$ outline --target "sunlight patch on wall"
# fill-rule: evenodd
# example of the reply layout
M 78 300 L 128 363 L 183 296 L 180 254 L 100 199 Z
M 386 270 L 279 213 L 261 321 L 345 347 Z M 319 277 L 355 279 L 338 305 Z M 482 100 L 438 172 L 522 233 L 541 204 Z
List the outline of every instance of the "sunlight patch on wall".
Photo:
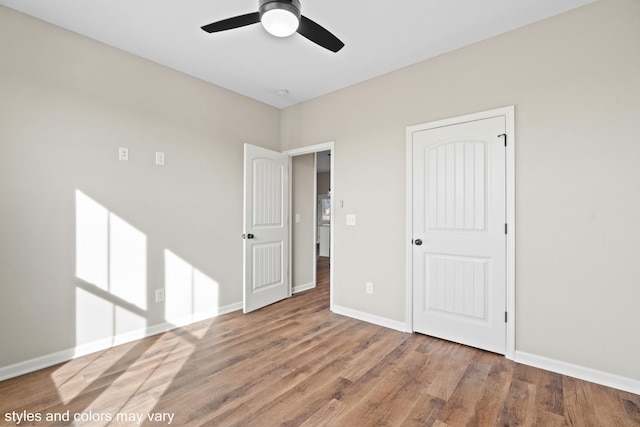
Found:
M 145 235 L 134 227 L 112 213 L 109 213 L 109 292 L 143 309 L 147 309 L 147 239 Z
M 165 250 L 165 287 L 166 291 L 165 306 L 165 319 L 170 322 L 179 325 L 183 324 L 195 314 L 206 314 L 212 316 L 218 314 L 219 284 L 214 280 L 169 250 Z
M 142 337 L 147 324 L 146 317 L 125 308 L 117 301 L 113 301 L 84 288 L 76 287 L 76 345 L 93 344 L 98 348 L 117 344 L 115 337 L 133 331 L 138 331 L 136 338 Z
M 146 235 L 80 191 L 76 189 L 76 276 L 85 281 L 144 310 L 147 308 L 147 239 Z
M 147 325 L 147 239 L 146 235 L 79 190 L 76 190 L 76 276 L 83 281 L 76 287 L 76 347 L 89 344 L 99 346 L 114 342 L 115 337 L 133 331 L 144 331 Z
M 115 319 L 114 318 L 114 308 L 112 303 L 92 293 L 80 288 L 76 288 L 76 344 L 83 344 L 113 336 Z
M 104 207 L 90 198 L 80 191 L 76 189 L 76 277 L 94 285 L 104 290 L 108 290 L 109 233 L 108 229 L 109 219 L 109 211 Z

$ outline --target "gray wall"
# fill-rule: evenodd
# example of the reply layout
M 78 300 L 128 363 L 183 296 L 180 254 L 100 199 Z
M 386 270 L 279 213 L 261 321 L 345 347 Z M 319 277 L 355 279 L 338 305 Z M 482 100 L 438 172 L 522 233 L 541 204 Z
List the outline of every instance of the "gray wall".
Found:
M 640 3 L 636 0 L 604 0 L 282 111 L 283 150 L 330 140 L 335 141 L 334 161 L 336 189 L 333 200 L 344 200 L 344 209 L 336 209 L 334 304 L 401 322 L 405 320 L 405 255 L 406 235 L 405 128 L 412 125 L 510 105 L 516 106 L 516 278 L 517 320 L 516 350 L 640 380 L 640 341 L 635 339 L 640 323 L 640 270 L 636 267 L 640 254 L 640 167 L 639 119 L 640 115 Z M 346 227 L 345 214 L 357 214 L 357 227 Z M 375 295 L 364 295 L 366 281 L 375 282 Z
M 242 159 L 244 142 L 279 149 L 279 110 L 36 20 L 0 6 L 0 342 L 0 367 L 80 346 L 157 325 L 211 314 L 221 307 L 235 306 L 242 298 Z M 155 302 L 154 289 L 167 286 L 167 305 Z M 154 165 L 154 151 L 166 152 L 166 166 Z M 130 161 L 118 161 L 118 146 L 129 147 Z M 83 252 L 75 250 L 79 239 Z

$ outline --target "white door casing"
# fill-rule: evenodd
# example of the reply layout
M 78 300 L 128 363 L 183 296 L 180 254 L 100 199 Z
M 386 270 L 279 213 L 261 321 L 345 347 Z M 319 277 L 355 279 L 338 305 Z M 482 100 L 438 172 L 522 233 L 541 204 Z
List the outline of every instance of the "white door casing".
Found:
M 286 154 L 281 153 L 248 144 L 244 145 L 244 224 L 243 279 L 244 283 L 243 298 L 243 311 L 247 313 L 291 296 L 291 290 L 289 280 L 289 226 L 288 222 L 289 210 L 289 174 L 288 170 L 289 158 Z
M 412 243 L 408 261 L 411 286 L 409 299 L 411 316 L 409 324 L 411 330 L 511 356 L 512 350 L 507 348 L 507 327 L 505 315 L 513 291 L 506 286 L 512 272 L 506 269 L 511 258 L 506 253 L 513 250 L 508 244 L 506 232 L 507 214 L 507 151 L 505 146 L 508 136 L 507 127 L 512 134 L 512 117 L 495 111 L 429 124 L 414 126 L 407 129 L 410 201 L 410 223 L 408 227 Z M 508 346 L 514 345 L 511 338 Z

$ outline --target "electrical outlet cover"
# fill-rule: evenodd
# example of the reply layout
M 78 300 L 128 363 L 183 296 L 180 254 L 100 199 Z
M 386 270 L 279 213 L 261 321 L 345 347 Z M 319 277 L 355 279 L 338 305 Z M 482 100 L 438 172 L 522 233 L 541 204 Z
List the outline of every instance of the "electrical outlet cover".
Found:
M 119 160 L 124 161 L 128 161 L 129 159 L 129 155 L 128 148 L 124 147 L 119 147 Z

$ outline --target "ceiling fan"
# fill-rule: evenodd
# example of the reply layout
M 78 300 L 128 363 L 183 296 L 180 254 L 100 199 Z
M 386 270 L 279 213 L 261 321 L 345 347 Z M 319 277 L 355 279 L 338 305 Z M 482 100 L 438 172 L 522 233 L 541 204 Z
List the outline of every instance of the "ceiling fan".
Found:
M 296 32 L 313 42 L 333 52 L 338 52 L 345 44 L 323 27 L 301 14 L 300 0 L 259 0 L 259 11 L 222 20 L 201 27 L 205 32 L 212 33 L 233 29 L 261 22 L 264 28 L 271 34 L 278 37 L 287 37 Z

